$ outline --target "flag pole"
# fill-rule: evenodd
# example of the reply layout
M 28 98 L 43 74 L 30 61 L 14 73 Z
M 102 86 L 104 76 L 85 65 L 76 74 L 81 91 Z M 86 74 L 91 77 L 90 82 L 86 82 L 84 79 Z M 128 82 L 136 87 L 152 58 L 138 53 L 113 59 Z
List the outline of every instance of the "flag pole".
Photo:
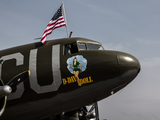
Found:
M 69 38 L 68 28 L 67 23 L 65 12 L 64 5 L 63 1 L 62 3 L 62 7 L 63 11 L 62 14 L 63 14 L 66 25 L 67 37 Z

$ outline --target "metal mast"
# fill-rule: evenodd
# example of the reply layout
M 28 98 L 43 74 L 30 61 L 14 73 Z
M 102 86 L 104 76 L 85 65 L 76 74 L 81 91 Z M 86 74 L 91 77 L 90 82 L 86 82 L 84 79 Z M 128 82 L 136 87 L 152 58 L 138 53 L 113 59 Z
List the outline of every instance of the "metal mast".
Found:
M 66 25 L 66 27 L 67 37 L 69 38 L 68 28 L 67 23 L 65 12 L 64 5 L 63 1 L 62 3 L 62 7 L 63 11 L 62 14 L 63 14 Z

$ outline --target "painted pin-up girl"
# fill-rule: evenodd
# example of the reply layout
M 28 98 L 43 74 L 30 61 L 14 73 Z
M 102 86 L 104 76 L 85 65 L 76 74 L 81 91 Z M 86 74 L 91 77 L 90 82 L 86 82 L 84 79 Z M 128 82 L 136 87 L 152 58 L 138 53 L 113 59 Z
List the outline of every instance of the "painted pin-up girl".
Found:
M 80 69 L 79 66 L 82 66 L 82 63 L 78 62 L 76 58 L 76 56 L 73 61 L 73 64 L 70 65 L 73 66 L 73 72 L 75 76 L 75 77 L 77 80 L 78 86 L 82 86 L 81 85 L 79 78 L 79 75 L 78 77 Z
M 78 84 L 78 86 L 82 86 L 81 85 L 79 78 L 79 74 L 85 71 L 87 67 L 87 60 L 81 55 L 75 55 L 77 56 L 73 56 L 67 59 L 67 61 L 66 61 L 68 65 L 67 66 L 67 67 L 71 74 L 74 74 Z

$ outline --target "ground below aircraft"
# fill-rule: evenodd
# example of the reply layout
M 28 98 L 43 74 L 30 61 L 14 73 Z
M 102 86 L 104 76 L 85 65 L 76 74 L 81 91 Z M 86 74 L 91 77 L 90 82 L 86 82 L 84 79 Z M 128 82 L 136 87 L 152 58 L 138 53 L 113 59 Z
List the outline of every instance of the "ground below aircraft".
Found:
M 8 120 L 12 119 L 17 120 L 41 120 L 52 119 L 83 120 L 93 118 L 99 119 L 97 102 L 115 93 L 123 88 L 127 85 L 137 76 L 140 71 L 140 64 L 138 60 L 133 56 L 129 54 L 118 51 L 114 51 L 104 50 L 103 46 L 98 42 L 91 40 L 83 38 L 65 38 L 61 39 L 47 41 L 44 45 L 40 42 L 24 45 L 0 51 L 0 87 L 0 120 Z M 86 105 L 93 105 L 88 111 Z

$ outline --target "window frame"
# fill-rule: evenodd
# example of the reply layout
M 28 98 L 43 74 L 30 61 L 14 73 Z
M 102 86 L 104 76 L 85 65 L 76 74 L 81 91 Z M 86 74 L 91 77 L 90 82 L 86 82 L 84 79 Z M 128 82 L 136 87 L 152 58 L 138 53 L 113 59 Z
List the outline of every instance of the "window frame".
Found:
M 99 49 L 90 49 L 88 48 L 88 44 L 98 45 L 102 47 L 102 50 L 105 50 L 101 44 L 96 43 L 92 43 L 88 42 L 90 43 L 86 43 L 87 47 L 87 50 L 98 50 L 99 52 Z M 101 51 L 101 50 L 100 49 L 100 51 Z

